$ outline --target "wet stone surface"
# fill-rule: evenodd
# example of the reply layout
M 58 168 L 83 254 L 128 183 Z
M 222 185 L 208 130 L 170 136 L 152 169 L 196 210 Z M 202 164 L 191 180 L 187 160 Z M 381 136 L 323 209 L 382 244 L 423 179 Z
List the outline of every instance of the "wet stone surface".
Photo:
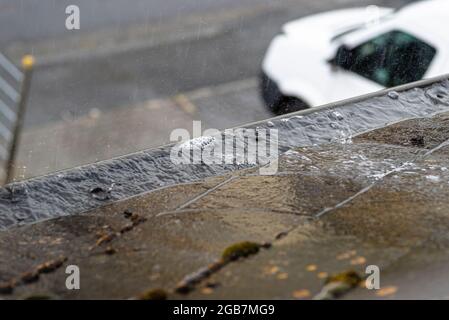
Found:
M 92 298 L 177 298 L 185 299 L 208 298 L 303 299 L 324 298 L 444 298 L 449 296 L 447 273 L 449 257 L 449 134 L 447 123 L 449 112 L 431 117 L 405 121 L 343 140 L 313 146 L 295 147 L 280 157 L 278 174 L 271 176 L 261 176 L 256 169 L 241 170 L 191 183 L 169 186 L 125 200 L 117 201 L 82 214 L 56 218 L 0 232 L 0 297 L 5 299 L 44 295 L 69 299 Z M 377 265 L 381 271 L 381 290 L 369 290 L 348 274 L 364 279 L 367 265 Z M 82 290 L 67 290 L 65 286 L 65 266 L 74 264 L 80 267 Z M 64 262 L 49 270 L 41 267 L 51 265 L 63 258 Z
M 416 147 L 420 148 L 431 149 L 449 139 L 449 116 L 446 114 L 441 114 L 430 119 L 426 118 L 422 119 L 413 119 L 401 122 L 382 129 L 372 131 L 359 136 L 354 140 L 359 141 L 367 141 L 392 144 L 410 147 Z
M 178 164 L 171 161 L 170 156 L 173 145 L 168 145 L 81 167 L 59 172 L 45 176 L 10 184 L 0 189 L 0 230 L 57 217 L 66 216 L 95 209 L 104 205 L 165 187 L 200 181 L 206 178 L 223 175 L 253 166 L 238 163 L 206 165 L 202 164 Z M 449 110 L 449 79 L 437 80 L 429 84 L 397 91 L 397 99 L 393 99 L 385 92 L 381 92 L 370 98 L 321 108 L 314 108 L 246 126 L 247 129 L 261 130 L 276 129 L 279 134 L 278 144 L 280 152 L 285 152 L 294 148 L 319 145 L 330 143 L 350 143 L 354 136 L 406 119 L 426 118 Z M 446 135 L 445 119 L 439 119 L 440 123 L 435 125 L 441 131 L 435 131 L 430 123 L 430 129 L 410 126 L 410 132 L 403 131 L 403 138 L 391 138 L 391 143 L 420 148 L 433 145 L 442 139 L 440 135 Z M 196 142 L 219 142 L 210 135 L 190 142 L 201 148 Z M 237 143 L 244 141 L 245 137 L 233 131 L 230 135 Z M 425 138 L 422 131 L 426 131 Z

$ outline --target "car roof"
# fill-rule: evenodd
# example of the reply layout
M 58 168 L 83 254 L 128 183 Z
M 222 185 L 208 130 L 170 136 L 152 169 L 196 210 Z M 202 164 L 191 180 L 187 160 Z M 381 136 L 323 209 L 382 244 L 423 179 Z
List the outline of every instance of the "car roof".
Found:
M 397 24 L 405 26 L 411 31 L 415 30 L 417 31 L 425 31 L 429 33 L 429 36 L 436 35 L 440 38 L 443 38 L 449 40 L 449 34 L 447 30 L 449 26 L 449 0 L 425 0 L 402 7 L 401 9 L 397 11 L 395 19 Z

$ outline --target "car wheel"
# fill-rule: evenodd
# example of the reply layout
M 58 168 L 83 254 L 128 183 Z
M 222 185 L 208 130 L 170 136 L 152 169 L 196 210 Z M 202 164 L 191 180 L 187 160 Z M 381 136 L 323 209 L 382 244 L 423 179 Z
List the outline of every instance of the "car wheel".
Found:
M 276 110 L 275 114 L 280 115 L 290 113 L 307 109 L 310 107 L 307 103 L 302 100 L 298 98 L 292 97 L 282 97 L 284 98 L 280 99 L 276 107 L 272 110 Z

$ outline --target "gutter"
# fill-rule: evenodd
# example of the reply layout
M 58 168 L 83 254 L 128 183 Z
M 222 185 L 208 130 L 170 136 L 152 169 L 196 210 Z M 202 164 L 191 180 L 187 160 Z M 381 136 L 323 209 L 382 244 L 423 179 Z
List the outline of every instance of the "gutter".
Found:
M 219 176 L 248 166 L 236 165 L 174 165 L 170 159 L 170 151 L 174 144 L 164 146 L 39 177 L 6 185 L 0 189 L 0 230 L 62 216 L 78 214 L 112 203 L 166 187 L 184 183 L 200 181 L 208 177 Z M 353 136 L 397 122 L 413 118 L 428 117 L 449 110 L 449 74 L 435 78 L 424 80 L 398 87 L 385 90 L 266 120 L 248 124 L 239 128 L 277 129 L 279 133 L 279 151 L 284 152 L 294 147 L 302 147 L 338 141 L 346 143 L 350 141 Z

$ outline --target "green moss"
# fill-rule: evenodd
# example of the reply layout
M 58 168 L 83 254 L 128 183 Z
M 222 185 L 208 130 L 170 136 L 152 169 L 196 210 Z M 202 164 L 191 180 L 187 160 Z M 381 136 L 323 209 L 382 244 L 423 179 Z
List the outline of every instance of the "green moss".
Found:
M 139 297 L 139 299 L 144 300 L 167 300 L 168 296 L 167 292 L 165 290 L 161 289 L 152 289 L 142 293 Z
M 325 283 L 327 284 L 331 283 L 340 282 L 344 283 L 350 286 L 350 287 L 354 287 L 358 285 L 362 280 L 362 279 L 359 274 L 356 271 L 350 270 L 338 274 L 332 275 L 327 278 Z
M 24 300 L 55 300 L 55 297 L 49 294 L 41 293 L 34 293 L 36 294 L 31 294 L 23 297 Z
M 233 245 L 232 245 L 225 249 L 222 255 L 222 259 L 227 262 L 230 261 L 236 260 L 242 257 L 245 257 L 258 253 L 260 246 L 259 244 L 247 241 L 245 242 L 237 243 Z

